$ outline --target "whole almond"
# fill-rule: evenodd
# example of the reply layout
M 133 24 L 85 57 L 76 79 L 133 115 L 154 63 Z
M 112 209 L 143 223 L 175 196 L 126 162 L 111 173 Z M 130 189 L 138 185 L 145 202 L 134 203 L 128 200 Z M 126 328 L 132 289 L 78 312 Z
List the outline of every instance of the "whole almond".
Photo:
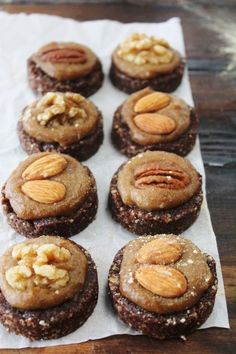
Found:
M 164 297 L 171 298 L 179 297 L 185 293 L 187 289 L 187 281 L 185 277 L 181 272 L 174 268 L 168 266 L 160 265 L 142 265 L 137 269 L 135 273 L 135 277 L 140 284 L 146 289 L 157 295 Z
M 53 176 L 57 175 L 63 171 L 66 168 L 67 164 L 67 160 L 62 156 L 58 154 L 49 154 L 43 157 L 42 157 L 35 161 L 26 168 L 22 174 L 22 178 L 26 179 L 27 180 L 39 180 L 49 178 Z
M 47 204 L 52 204 L 60 201 L 64 199 L 66 193 L 66 189 L 64 185 L 64 184 L 61 183 L 56 181 L 46 180 L 36 180 L 34 181 L 28 181 L 23 184 L 21 188 L 24 194 L 26 195 L 33 200 L 40 203 Z
M 136 258 L 139 263 L 152 264 L 160 264 L 164 265 L 176 262 L 181 256 L 183 251 L 182 246 L 177 240 L 166 238 L 158 238 L 147 243 L 143 245 L 137 253 Z
M 156 111 L 165 107 L 169 104 L 171 99 L 170 96 L 164 93 L 160 92 L 153 92 L 139 99 L 136 103 L 134 107 L 134 111 L 137 113 L 143 113 Z
M 175 130 L 176 126 L 176 125 L 175 121 L 171 118 L 157 113 L 142 113 L 144 114 L 139 114 L 134 117 L 134 121 L 136 125 L 138 128 L 146 133 L 151 134 L 157 134 L 164 135 L 169 134 Z

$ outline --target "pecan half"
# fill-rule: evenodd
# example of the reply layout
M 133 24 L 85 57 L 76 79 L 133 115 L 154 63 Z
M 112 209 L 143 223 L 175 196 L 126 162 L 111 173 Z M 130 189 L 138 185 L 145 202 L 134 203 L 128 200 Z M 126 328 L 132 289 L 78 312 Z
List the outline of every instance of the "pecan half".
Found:
M 51 48 L 44 51 L 40 54 L 40 59 L 45 62 L 60 63 L 82 64 L 83 64 L 87 61 L 87 57 L 85 51 L 79 48 L 69 47 L 65 47 L 59 48 L 61 47 L 57 47 L 55 48 Z
M 190 178 L 188 174 L 184 171 L 180 169 L 174 168 L 166 163 L 164 164 L 157 163 L 149 163 L 137 166 L 134 172 L 134 177 L 135 181 L 134 183 L 135 187 L 140 189 L 145 188 L 149 186 L 157 186 L 158 188 L 171 189 L 180 189 L 186 187 L 190 182 Z

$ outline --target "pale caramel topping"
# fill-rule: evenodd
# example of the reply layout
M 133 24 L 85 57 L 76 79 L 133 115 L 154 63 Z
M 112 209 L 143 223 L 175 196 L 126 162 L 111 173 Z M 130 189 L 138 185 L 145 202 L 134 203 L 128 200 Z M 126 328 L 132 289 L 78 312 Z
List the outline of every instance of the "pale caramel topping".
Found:
M 209 287 L 212 283 L 212 274 L 206 261 L 206 256 L 190 241 L 181 237 L 173 235 L 156 235 L 150 236 L 140 237 L 128 243 L 123 252 L 123 258 L 120 271 L 120 290 L 123 296 L 136 304 L 149 311 L 163 314 L 174 313 L 190 308 L 196 304 L 202 295 Z M 143 247 L 148 247 L 149 243 L 154 242 L 155 239 L 162 244 L 166 241 L 166 248 L 163 254 L 164 259 L 166 259 L 166 253 L 173 253 L 172 242 L 177 243 L 182 250 L 181 256 L 173 259 L 169 264 L 164 266 L 162 262 L 155 263 L 151 263 L 150 259 L 154 259 L 149 254 L 149 260 L 147 264 L 145 258 L 143 262 L 137 262 L 137 255 Z M 155 248 L 154 253 L 158 252 Z M 158 257 L 160 260 L 161 253 Z
M 53 153 L 39 153 L 32 155 L 18 165 L 18 166 L 12 173 L 6 183 L 5 192 L 13 210 L 21 219 L 30 220 L 35 220 L 47 217 L 71 215 L 84 201 L 94 185 L 94 180 L 91 176 L 87 168 L 85 167 L 76 160 L 68 155 L 58 154 L 59 158 L 63 157 L 66 161 L 66 166 L 61 172 L 56 175 L 51 174 L 49 177 L 42 169 L 45 165 L 45 171 L 48 171 L 47 164 L 40 164 L 40 176 L 44 176 L 42 180 L 38 180 L 38 175 L 32 180 L 28 181 L 24 178 L 26 169 L 37 161 L 46 156 L 57 155 Z M 39 171 L 37 163 L 36 170 Z
M 78 94 L 69 92 L 65 93 L 55 92 L 49 92 L 38 100 L 27 106 L 22 115 L 22 119 L 23 127 L 26 133 L 38 140 L 47 143 L 54 142 L 64 146 L 70 145 L 82 139 L 93 132 L 96 128 L 98 124 L 98 119 L 99 113 L 95 105 L 90 101 Z
M 47 236 L 42 237 L 20 243 L 8 249 L 0 259 L 0 286 L 4 296 L 11 306 L 22 309 L 35 309 L 46 308 L 57 305 L 71 298 L 80 291 L 83 286 L 85 280 L 87 269 L 87 261 L 86 257 L 80 249 L 76 245 L 69 241 L 59 237 Z
M 52 42 L 40 48 L 36 53 L 31 56 L 31 59 L 36 63 L 39 68 L 51 77 L 60 80 L 72 80 L 77 78 L 82 77 L 90 73 L 96 64 L 97 58 L 93 52 L 87 47 L 81 44 L 70 42 L 66 43 L 60 42 Z
M 197 172 L 188 160 L 174 154 L 165 152 L 149 151 L 137 155 L 128 161 L 121 169 L 118 174 L 118 189 L 123 203 L 130 206 L 136 206 L 147 211 L 166 209 L 178 206 L 189 200 L 200 187 L 199 177 Z
M 122 42 L 114 52 L 112 58 L 115 65 L 122 72 L 131 77 L 143 79 L 149 79 L 161 73 L 167 73 L 173 71 L 179 64 L 181 59 L 179 54 L 169 46 L 168 42 L 163 39 L 159 39 L 152 36 L 148 36 L 145 34 L 134 33 Z
M 141 124 L 137 124 L 138 118 L 141 114 L 137 114 L 135 110 L 136 105 L 141 99 L 149 96 L 154 97 L 151 99 L 156 99 L 155 96 L 150 96 L 156 92 L 149 88 L 145 88 L 129 96 L 122 106 L 121 113 L 122 121 L 127 124 L 130 130 L 131 137 L 133 141 L 141 145 L 155 144 L 176 141 L 182 134 L 186 132 L 190 125 L 190 112 L 191 108 L 181 99 L 173 95 L 167 95 L 169 99 L 165 106 L 151 111 L 151 113 L 146 113 L 142 110 L 142 115 Z

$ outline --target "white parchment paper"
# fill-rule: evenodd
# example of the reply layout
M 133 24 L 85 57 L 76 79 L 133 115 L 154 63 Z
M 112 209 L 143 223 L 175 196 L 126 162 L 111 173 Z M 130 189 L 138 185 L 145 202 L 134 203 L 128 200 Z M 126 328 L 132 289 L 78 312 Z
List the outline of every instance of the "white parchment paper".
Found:
M 0 128 L 0 184 L 2 185 L 14 167 L 27 156 L 20 147 L 16 134 L 16 124 L 22 109 L 35 98 L 28 86 L 26 76 L 26 59 L 42 45 L 50 41 L 72 41 L 84 43 L 93 49 L 101 59 L 105 73 L 109 70 L 111 54 L 116 45 L 132 32 L 143 32 L 167 39 L 171 45 L 185 55 L 184 41 L 180 21 L 177 17 L 162 23 L 137 23 L 123 24 L 113 21 L 104 20 L 84 22 L 78 22 L 68 19 L 43 15 L 27 15 L 23 14 L 11 15 L 0 12 L 0 105 L 1 109 Z M 113 87 L 106 76 L 103 86 L 91 99 L 102 111 L 104 119 L 105 140 L 98 153 L 86 162 L 94 174 L 97 182 L 99 201 L 99 207 L 96 220 L 86 229 L 72 239 L 86 248 L 90 252 L 98 267 L 99 283 L 99 297 L 97 305 L 93 314 L 81 328 L 69 335 L 57 340 L 31 342 L 25 338 L 8 333 L 0 324 L 0 348 L 10 348 L 37 347 L 76 343 L 117 334 L 137 334 L 121 322 L 113 312 L 106 294 L 106 286 L 108 270 L 115 254 L 120 248 L 135 237 L 112 220 L 107 208 L 107 198 L 110 180 L 116 170 L 126 158 L 114 149 L 110 142 L 110 133 L 113 114 L 115 110 L 127 96 Z M 206 200 L 204 199 L 200 215 L 195 224 L 183 234 L 216 259 L 219 282 L 219 288 L 213 313 L 202 328 L 213 327 L 220 327 L 229 328 L 226 303 L 216 240 L 212 227 Z M 0 214 L 0 255 L 11 245 L 24 239 L 8 226 L 2 214 Z M 187 71 L 186 69 L 181 85 L 175 93 L 192 105 L 193 101 Z M 198 141 L 195 147 L 188 157 L 200 173 L 205 176 L 199 145 Z

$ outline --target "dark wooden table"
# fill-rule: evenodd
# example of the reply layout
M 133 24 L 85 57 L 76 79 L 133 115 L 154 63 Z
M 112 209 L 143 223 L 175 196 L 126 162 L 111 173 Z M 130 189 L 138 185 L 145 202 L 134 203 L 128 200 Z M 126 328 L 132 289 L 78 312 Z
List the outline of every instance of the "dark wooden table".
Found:
M 0 5 L 0 9 L 13 13 L 22 12 L 33 13 L 31 12 L 54 14 L 81 20 L 90 20 L 107 18 L 124 22 L 141 21 L 159 22 L 178 15 L 182 20 L 184 30 L 191 81 L 194 98 L 201 121 L 200 128 L 200 135 L 201 147 L 206 170 L 207 182 L 207 197 L 213 224 L 217 239 L 222 266 L 231 327 L 231 330 L 214 328 L 198 331 L 188 337 L 188 341 L 174 340 L 158 341 L 149 339 L 143 336 L 116 336 L 94 341 L 90 341 L 83 344 L 48 348 L 17 350 L 18 353 L 84 353 L 119 354 L 132 353 L 160 353 L 219 354 L 236 353 L 236 225 L 236 60 L 236 2 L 228 0 L 224 1 L 210 1 L 211 5 L 200 6 L 195 2 L 190 6 L 188 1 L 162 1 L 160 6 L 147 6 L 143 7 L 127 5 L 11 5 Z M 2 350 L 1 353 L 15 353 L 15 350 Z

